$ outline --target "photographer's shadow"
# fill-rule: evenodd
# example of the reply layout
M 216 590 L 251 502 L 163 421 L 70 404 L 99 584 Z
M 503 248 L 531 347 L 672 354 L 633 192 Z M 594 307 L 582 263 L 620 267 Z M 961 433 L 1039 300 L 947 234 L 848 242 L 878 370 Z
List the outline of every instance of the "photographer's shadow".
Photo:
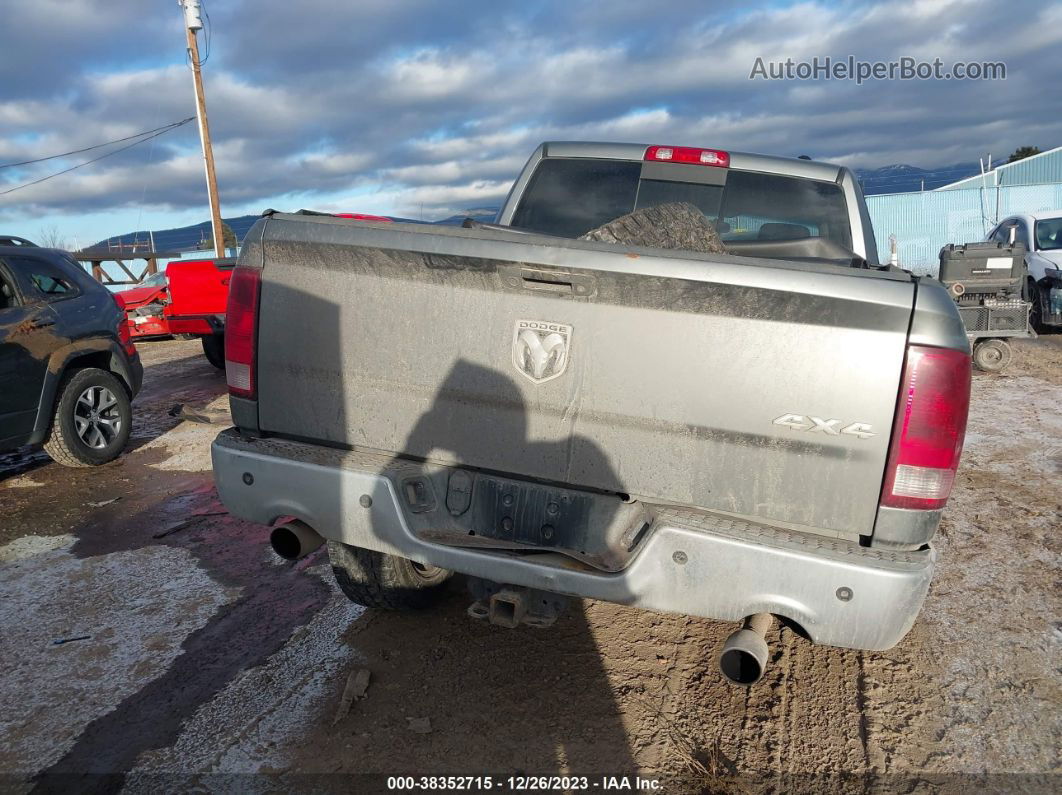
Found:
M 365 707 L 388 726 L 385 732 L 373 733 L 359 752 L 359 771 L 424 775 L 427 771 L 454 774 L 600 775 L 629 774 L 636 770 L 619 709 L 587 614 L 594 607 L 574 598 L 553 626 L 504 628 L 465 615 L 472 598 L 462 576 L 451 580 L 450 596 L 442 606 L 415 613 L 376 612 L 351 642 L 368 657 L 384 688 L 397 687 L 408 693 L 400 716 L 431 718 L 431 734 L 411 734 L 403 721 L 387 721 L 382 702 L 365 701 Z M 481 468 L 498 473 L 529 473 L 548 481 L 548 473 L 565 472 L 578 482 L 585 477 L 599 483 L 619 482 L 604 452 L 589 439 L 570 434 L 558 441 L 535 441 L 529 430 L 531 419 L 520 387 L 508 375 L 461 359 L 454 364 L 427 409 L 414 424 L 394 463 L 408 464 L 410 459 Z M 395 741 L 403 744 L 403 768 L 397 771 L 392 764 Z M 500 554 L 535 554 L 536 548 L 527 544 Z M 610 519 L 598 506 L 594 524 Z M 601 503 L 620 506 L 620 499 L 612 496 Z

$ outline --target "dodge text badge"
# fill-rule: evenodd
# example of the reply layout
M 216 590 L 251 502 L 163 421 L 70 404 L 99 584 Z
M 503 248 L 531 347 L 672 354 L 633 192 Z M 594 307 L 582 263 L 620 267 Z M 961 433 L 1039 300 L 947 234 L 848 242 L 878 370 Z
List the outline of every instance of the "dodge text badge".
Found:
M 535 383 L 542 383 L 562 375 L 567 367 L 572 334 L 572 326 L 553 322 L 526 320 L 517 320 L 515 324 L 512 349 L 513 363 L 518 371 Z

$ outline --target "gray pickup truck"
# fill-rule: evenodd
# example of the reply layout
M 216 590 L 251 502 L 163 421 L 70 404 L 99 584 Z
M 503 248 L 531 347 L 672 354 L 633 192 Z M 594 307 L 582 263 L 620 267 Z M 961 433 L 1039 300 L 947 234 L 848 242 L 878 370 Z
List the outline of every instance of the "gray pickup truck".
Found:
M 849 169 L 823 163 L 704 149 L 623 144 L 546 143 L 532 155 L 494 224 L 455 228 L 270 212 L 248 234 L 230 285 L 226 362 L 234 426 L 218 435 L 212 450 L 217 489 L 232 513 L 271 525 L 277 553 L 295 559 L 325 542 L 338 582 L 352 600 L 377 608 L 431 605 L 452 573 L 466 574 L 475 598 L 469 613 L 508 626 L 551 623 L 569 595 L 744 623 L 723 648 L 722 669 L 734 682 L 756 681 L 767 658 L 763 632 L 774 616 L 815 643 L 885 650 L 910 629 L 928 591 L 936 555 L 930 544 L 954 479 L 966 426 L 970 384 L 969 346 L 955 306 L 939 283 L 880 265 L 864 200 Z M 693 204 L 715 225 L 728 253 L 713 255 L 579 240 L 587 232 L 635 210 L 674 202 Z

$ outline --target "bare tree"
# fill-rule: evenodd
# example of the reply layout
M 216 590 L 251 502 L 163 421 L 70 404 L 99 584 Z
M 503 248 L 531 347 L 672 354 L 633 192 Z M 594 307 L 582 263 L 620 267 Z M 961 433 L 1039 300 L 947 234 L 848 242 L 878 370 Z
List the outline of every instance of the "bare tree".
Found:
M 60 231 L 56 225 L 51 225 L 40 229 L 37 237 L 37 241 L 40 246 L 48 248 L 64 249 L 65 250 L 70 248 L 69 241 Z

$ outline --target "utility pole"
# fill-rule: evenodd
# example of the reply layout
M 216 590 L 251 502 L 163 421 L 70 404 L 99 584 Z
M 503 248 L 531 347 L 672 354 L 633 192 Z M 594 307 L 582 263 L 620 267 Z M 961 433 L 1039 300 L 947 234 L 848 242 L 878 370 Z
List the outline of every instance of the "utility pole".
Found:
M 205 164 L 206 177 L 211 216 L 215 253 L 215 257 L 225 257 L 224 237 L 218 195 L 215 167 L 209 130 L 203 85 L 197 37 L 197 33 L 203 26 L 199 0 L 177 0 L 183 10 L 187 37 L 187 46 L 192 68 L 196 100 L 197 119 Z

